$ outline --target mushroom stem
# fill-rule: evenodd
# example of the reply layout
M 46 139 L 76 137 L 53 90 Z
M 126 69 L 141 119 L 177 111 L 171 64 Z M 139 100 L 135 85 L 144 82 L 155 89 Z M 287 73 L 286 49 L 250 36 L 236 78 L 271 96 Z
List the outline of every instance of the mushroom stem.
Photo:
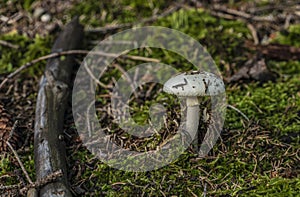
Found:
M 190 135 L 193 140 L 192 142 L 192 146 L 194 151 L 198 152 L 198 134 L 199 116 L 199 101 L 197 97 L 188 97 L 186 101 L 187 105 L 187 109 L 186 124 L 186 130 Z

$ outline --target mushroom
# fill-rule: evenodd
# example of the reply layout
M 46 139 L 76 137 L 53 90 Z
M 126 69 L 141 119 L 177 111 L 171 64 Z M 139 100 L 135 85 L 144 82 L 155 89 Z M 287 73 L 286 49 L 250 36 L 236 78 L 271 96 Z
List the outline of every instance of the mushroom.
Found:
M 186 127 L 185 129 L 193 139 L 193 143 L 194 149 L 198 150 L 198 136 L 199 114 L 199 107 L 200 103 L 198 98 L 202 96 L 212 96 L 224 93 L 225 89 L 224 85 L 223 80 L 214 74 L 208 72 L 202 71 L 190 71 L 192 72 L 183 73 L 171 78 L 164 84 L 163 89 L 164 92 L 175 95 L 182 98 L 186 99 L 187 112 L 186 117 Z

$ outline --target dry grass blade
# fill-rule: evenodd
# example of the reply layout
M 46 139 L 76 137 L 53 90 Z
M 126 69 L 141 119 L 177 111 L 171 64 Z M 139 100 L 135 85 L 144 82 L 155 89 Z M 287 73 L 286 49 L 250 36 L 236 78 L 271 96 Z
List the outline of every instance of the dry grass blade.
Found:
M 249 119 L 245 114 L 235 107 L 231 105 L 228 105 L 226 106 L 236 111 L 240 114 L 249 122 L 250 120 Z

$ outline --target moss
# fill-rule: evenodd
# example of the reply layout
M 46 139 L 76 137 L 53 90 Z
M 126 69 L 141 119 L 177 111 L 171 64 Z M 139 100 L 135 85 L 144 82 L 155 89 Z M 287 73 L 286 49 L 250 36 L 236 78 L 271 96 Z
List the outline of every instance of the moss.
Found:
M 171 164 L 155 171 L 138 173 L 126 172 L 110 168 L 98 161 L 101 168 L 87 169 L 88 175 L 92 174 L 94 180 L 100 179 L 105 173 L 108 177 L 108 182 L 93 183 L 93 187 L 101 188 L 101 193 L 110 196 L 125 196 L 146 194 L 151 196 L 192 195 L 191 191 L 198 196 L 202 195 L 205 187 L 207 187 L 208 194 L 214 196 L 234 195 L 245 196 L 265 196 L 284 195 L 291 196 L 299 194 L 299 179 L 296 175 L 299 169 L 295 167 L 298 161 L 292 156 L 299 147 L 299 134 L 300 88 L 299 79 L 300 67 L 298 61 L 280 62 L 270 60 L 266 63 L 280 75 L 275 83 L 269 82 L 263 85 L 253 82 L 240 85 L 231 85 L 226 88 L 229 103 L 235 106 L 247 115 L 251 121 L 249 125 L 235 110 L 227 110 L 225 126 L 222 135 L 222 140 L 218 141 L 208 158 L 198 159 L 188 150 Z M 179 30 L 195 38 L 205 45 L 216 60 L 217 64 L 222 61 L 229 62 L 239 62 L 244 61 L 245 50 L 240 46 L 249 35 L 246 25 L 240 22 L 218 19 L 201 10 L 181 10 L 171 15 L 158 21 L 154 25 L 161 25 Z M 183 71 L 191 68 L 189 64 L 181 57 L 171 52 L 157 49 L 153 49 L 152 53 L 147 53 L 147 50 L 140 49 L 129 52 L 130 54 L 156 58 L 160 59 L 165 63 L 171 64 Z M 131 104 L 133 116 L 138 123 L 145 123 L 149 117 L 148 111 L 151 104 L 164 100 L 167 95 L 158 94 L 156 99 L 142 103 L 135 101 Z M 136 65 L 132 60 L 123 60 L 118 63 L 129 69 Z M 108 73 L 105 79 L 109 80 L 112 73 L 117 74 L 113 71 Z M 286 138 L 296 133 L 296 137 L 290 137 L 287 145 Z M 175 102 L 175 98 L 168 98 L 168 102 Z M 114 76 L 119 77 L 120 73 Z
M 300 65 L 299 61 L 281 62 L 270 60 L 266 62 L 273 71 L 279 73 L 279 77 L 275 83 L 269 82 L 263 85 L 253 82 L 242 84 L 233 84 L 226 87 L 228 102 L 238 108 L 250 118 L 250 122 L 245 121 L 242 116 L 235 111 L 228 109 L 224 128 L 218 141 L 208 156 L 204 158 L 197 158 L 190 150 L 186 150 L 181 156 L 169 165 L 155 171 L 135 173 L 114 169 L 97 159 L 83 147 L 73 152 L 69 152 L 71 182 L 74 187 L 79 186 L 96 195 L 119 196 L 147 195 L 152 196 L 193 196 L 192 192 L 200 197 L 206 189 L 209 196 L 296 196 L 300 193 L 299 164 L 299 159 L 295 156 L 299 150 L 300 80 L 299 82 Z M 153 25 L 159 25 L 179 30 L 193 37 L 206 47 L 212 55 L 220 69 L 224 71 L 220 64 L 238 64 L 246 60 L 246 50 L 242 45 L 245 39 L 251 38 L 245 23 L 234 21 L 229 21 L 213 17 L 203 10 L 182 10 L 159 20 Z M 153 8 L 163 9 L 168 6 L 161 1 L 150 1 L 147 5 L 142 1 L 122 1 L 122 6 L 116 6 L 106 1 L 101 2 L 90 0 L 86 2 L 80 2 L 71 9 L 71 15 L 82 14 L 81 21 L 87 25 L 96 26 L 102 26 L 112 23 L 134 22 L 143 17 L 151 16 Z M 5 73 L 13 71 L 20 65 L 49 52 L 51 44 L 51 37 L 47 38 L 36 37 L 33 41 L 26 37 L 14 34 L 1 35 L 1 39 L 20 46 L 19 50 L 8 49 L 1 45 L 0 73 Z M 192 65 L 180 56 L 169 51 L 158 49 L 136 49 L 129 54 L 156 58 L 167 64 L 171 64 L 183 71 L 191 69 Z M 135 121 L 141 124 L 147 122 L 149 107 L 154 103 L 168 101 L 171 107 L 178 103 L 175 98 L 165 94 L 154 94 L 151 101 L 143 102 L 134 99 L 130 104 Z M 280 32 L 274 41 L 299 47 L 299 27 L 295 25 L 290 27 L 287 34 Z M 1 154 L 1 169 L 0 176 L 19 168 L 12 164 L 10 156 Z M 110 68 L 100 80 L 104 83 L 109 83 L 114 76 L 117 80 L 122 73 L 114 68 Z M 31 177 L 34 177 L 32 152 L 21 156 Z M 102 88 L 98 89 L 97 105 L 106 106 L 110 101 L 98 95 L 109 93 Z M 127 60 L 117 60 L 124 69 L 129 69 L 142 62 Z M 40 68 L 45 62 L 34 66 L 30 73 L 40 72 Z M 12 177 L 7 183 L 18 183 Z M 157 138 L 153 145 L 161 142 L 162 138 Z M 145 10 L 144 15 L 138 10 Z
M 205 11 L 201 9 L 195 10 L 181 10 L 175 13 L 156 22 L 155 25 L 158 25 L 178 30 L 192 37 L 200 42 L 208 51 L 214 59 L 218 66 L 221 60 L 228 62 L 234 61 L 236 57 L 239 58 L 243 57 L 243 53 L 247 50 L 242 47 L 243 40 L 250 37 L 250 34 L 246 24 L 238 21 L 230 21 L 222 19 L 216 18 L 210 15 Z
M 18 163 L 13 155 L 9 153 L 10 154 L 0 154 L 0 177 L 4 178 L 5 182 L 8 187 L 8 185 L 19 184 L 20 182 L 20 178 L 22 177 L 25 181 L 25 176 L 23 176 L 23 173 Z M 20 159 L 22 162 L 28 174 L 32 180 L 35 180 L 35 173 L 33 155 L 33 146 L 31 146 L 29 151 L 25 154 L 19 155 Z
M 265 84 L 261 87 L 257 84 L 250 84 L 244 87 L 244 89 L 239 88 L 229 89 L 227 95 L 228 95 L 229 103 L 235 103 L 236 107 L 240 109 L 249 116 L 249 118 L 255 121 L 260 121 L 265 127 L 269 129 L 274 130 L 278 129 L 283 134 L 290 131 L 298 130 L 300 129 L 299 125 L 297 121 L 297 113 L 300 109 L 300 99 L 298 95 L 300 84 L 298 77 L 294 77 L 289 79 L 280 81 L 279 79 L 276 84 L 271 82 Z M 226 120 L 234 125 L 238 117 L 231 113 L 229 119 Z
M 111 1 L 111 0 L 100 1 L 94 0 L 83 1 L 76 3 L 70 11 L 71 16 L 81 15 L 81 21 L 87 25 L 95 27 L 104 26 L 111 23 L 125 23 L 138 22 L 140 19 L 154 15 L 156 13 L 152 13 L 156 10 L 162 10 L 166 8 L 172 1 L 153 0 L 147 2 L 140 0 L 136 0 L 132 1 L 128 0 L 119 1 L 115 0 Z M 142 12 L 139 10 L 143 10 Z
M 1 54 L 0 59 L 0 73 L 5 73 L 13 71 L 20 66 L 37 58 L 50 53 L 50 48 L 52 40 L 52 37 L 47 37 L 43 38 L 37 35 L 34 39 L 29 39 L 28 37 L 14 33 L 5 34 L 0 36 L 0 39 L 11 43 L 19 47 L 18 49 L 14 49 L 4 46 L 0 45 Z M 35 75 L 41 73 L 45 64 L 45 61 L 36 64 L 29 69 L 28 71 L 31 75 Z
M 300 35 L 300 25 L 298 24 L 294 24 L 289 27 L 287 31 L 284 31 L 277 33 L 277 37 L 272 41 L 274 42 L 282 44 L 291 45 L 291 46 L 300 47 L 300 43 L 299 39 Z

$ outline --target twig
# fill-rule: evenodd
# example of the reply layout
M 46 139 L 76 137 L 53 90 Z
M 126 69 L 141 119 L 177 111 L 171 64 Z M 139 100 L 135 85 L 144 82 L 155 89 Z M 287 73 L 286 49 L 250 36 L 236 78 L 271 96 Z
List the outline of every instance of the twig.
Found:
M 249 122 L 250 121 L 248 117 L 242 112 L 240 110 L 233 106 L 228 104 L 227 107 L 228 107 L 236 111 L 240 114 Z
M 0 190 L 7 190 L 5 191 L 10 190 L 14 190 L 20 188 L 20 184 L 15 184 L 15 185 L 1 186 L 0 185 Z
M 207 191 L 207 183 L 205 183 L 204 186 L 203 197 L 206 197 Z
M 13 153 L 19 164 L 22 170 L 25 175 L 26 178 L 30 184 L 34 184 L 33 183 L 26 170 L 17 153 L 12 146 L 9 141 L 6 141 L 6 143 L 9 147 Z
M 12 185 L 4 186 L 0 186 L 0 190 L 10 191 L 13 190 L 19 190 L 19 192 L 23 195 L 25 195 L 31 189 L 37 189 L 47 184 L 55 181 L 59 178 L 62 177 L 63 174 L 61 170 L 59 170 L 55 172 L 48 175 L 44 178 L 40 180 L 29 184 L 22 187 L 21 188 L 21 183 Z
M 14 124 L 10 132 L 9 136 L 7 140 L 9 142 L 15 131 L 18 125 L 18 121 L 17 119 L 14 123 Z
M 232 20 L 236 19 L 236 17 L 232 15 L 218 12 L 211 10 L 210 13 L 214 16 L 230 20 Z
M 191 194 L 193 197 L 197 197 L 197 196 L 188 186 L 187 189 Z
M 300 58 L 300 48 L 292 46 L 279 44 L 275 44 L 261 45 L 262 44 L 257 45 L 253 44 L 254 43 L 246 39 L 245 44 L 245 46 L 253 50 L 255 50 L 259 52 L 265 56 L 269 58 L 275 59 L 278 60 L 284 60 L 288 61 L 293 60 L 299 60 Z
M 260 7 L 253 7 L 249 9 L 247 9 L 249 12 L 253 14 L 260 13 L 268 11 L 272 11 L 276 10 L 280 11 L 283 10 L 287 10 L 294 11 L 293 6 L 297 6 L 297 2 L 293 2 L 293 1 L 291 2 L 280 2 L 280 4 L 278 5 L 268 5 Z
M 0 45 L 6 46 L 12 48 L 17 49 L 20 47 L 18 45 L 12 44 L 6 41 L 2 40 L 0 40 Z
M 48 175 L 44 178 L 31 184 L 29 184 L 23 187 L 20 191 L 22 194 L 27 193 L 30 188 L 34 188 L 36 189 L 41 187 L 47 184 L 55 181 L 59 178 L 63 176 L 62 170 L 57 170 L 59 171 L 55 171 L 55 172 Z
M 15 156 L 22 170 L 25 175 L 26 178 L 31 185 L 32 181 L 27 172 L 19 156 L 18 155 L 18 154 L 14 149 L 10 143 L 9 141 L 16 129 L 18 124 L 18 120 L 17 122 L 16 120 L 9 134 L 8 140 L 6 142 L 7 146 L 8 146 Z
M 23 172 L 24 173 L 27 180 L 30 184 L 34 184 L 33 183 L 26 170 L 17 153 L 12 146 L 9 141 L 13 135 L 14 132 L 17 127 L 18 123 L 18 121 L 15 121 L 15 122 L 10 132 L 10 134 L 8 140 L 7 139 L 6 143 L 10 149 L 13 153 L 19 164 Z M 12 190 L 18 188 L 19 188 L 20 184 L 17 185 L 7 186 L 3 188 L 7 190 L 9 190 L 7 189 Z M 4 189 L 2 188 L 0 188 L 0 189 Z
M 148 23 L 158 20 L 158 19 L 169 15 L 176 11 L 180 8 L 183 7 L 179 4 L 174 5 L 176 6 L 171 6 L 162 13 L 159 15 L 154 15 L 149 18 L 143 19 L 141 21 L 132 23 L 126 23 L 118 25 L 102 27 L 98 28 L 90 29 L 87 30 L 87 32 L 96 33 L 105 33 L 109 31 L 113 31 L 115 30 L 127 28 L 137 25 L 141 24 Z
M 190 0 L 191 4 L 192 2 L 196 8 L 200 8 L 203 7 L 203 3 L 197 0 Z
M 253 38 L 254 42 L 255 45 L 259 44 L 259 41 L 257 32 L 255 28 L 252 24 L 248 23 L 247 26 L 250 31 Z
M 108 86 L 101 82 L 95 77 L 93 73 L 90 69 L 87 64 L 83 63 L 83 65 L 85 69 L 91 78 L 100 86 L 104 88 L 110 88 Z
M 86 55 L 87 54 L 103 56 L 115 58 L 119 57 L 121 58 L 125 58 L 135 60 L 139 60 L 147 62 L 160 62 L 160 60 L 154 58 L 150 58 L 138 56 L 127 55 L 123 55 L 119 56 L 118 54 L 112 53 L 108 53 L 100 51 L 96 51 L 78 50 L 67 50 L 69 51 L 65 51 L 53 53 L 40 57 L 29 62 L 21 66 L 16 70 L 5 78 L 0 85 L 0 90 L 8 80 L 14 77 L 24 70 L 37 63 L 41 61 L 47 60 L 53 58 L 65 55 L 84 54 Z
M 282 21 L 286 21 L 286 27 L 290 21 L 295 19 L 298 18 L 295 13 L 292 13 L 290 17 L 292 18 L 288 19 L 287 18 L 287 14 L 280 14 L 276 15 L 270 14 L 265 16 L 261 16 L 255 15 L 251 12 L 249 13 L 239 10 L 232 9 L 228 8 L 225 6 L 217 4 L 215 4 L 212 6 L 207 8 L 210 13 L 214 16 L 230 20 L 240 20 L 246 23 L 252 22 L 250 23 L 258 23 L 256 22 L 264 23 L 268 23 L 268 24 L 272 29 L 277 30 L 277 31 L 281 29 L 281 26 L 278 25 L 278 23 L 282 23 Z M 291 9 L 287 9 L 288 13 L 290 13 L 294 11 Z M 196 1 L 198 0 L 193 0 Z
M 230 15 L 233 15 L 240 18 L 259 22 L 275 22 L 273 15 L 263 16 L 255 16 L 242 11 L 231 9 L 224 6 L 218 5 L 214 5 L 211 9 L 218 12 L 219 11 L 224 12 Z
M 3 23 L 0 25 L 0 29 L 7 24 L 11 24 L 10 21 L 14 18 L 20 14 L 18 13 L 13 14 L 12 16 L 8 17 L 2 15 L 1 14 L 0 19 Z
M 292 15 L 290 14 L 288 14 L 285 21 L 284 25 L 284 29 L 288 29 L 290 25 L 290 22 L 292 18 Z
M 130 85 L 132 89 L 133 93 L 136 99 L 137 97 L 138 99 L 138 95 L 135 90 L 136 86 L 136 85 L 135 81 L 132 80 L 130 76 L 121 66 L 117 64 L 113 64 L 114 67 L 119 70 Z

